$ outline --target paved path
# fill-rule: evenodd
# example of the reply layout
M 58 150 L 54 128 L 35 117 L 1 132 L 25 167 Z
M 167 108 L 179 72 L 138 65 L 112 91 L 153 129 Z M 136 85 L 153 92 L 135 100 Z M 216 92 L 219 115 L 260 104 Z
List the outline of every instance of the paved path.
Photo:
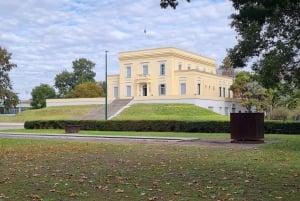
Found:
M 88 139 L 92 140 L 103 139 L 119 139 L 140 140 L 147 140 L 152 141 L 150 140 L 161 141 L 178 141 L 191 140 L 195 140 L 199 138 L 194 138 L 174 137 L 156 137 L 136 136 L 125 136 L 105 135 L 97 135 L 67 134 L 46 134 L 26 133 L 16 133 L 4 132 L 0 132 L 0 137 L 4 137 L 25 138 L 33 138 L 54 139 Z
M 260 146 L 264 144 L 272 143 L 272 141 L 265 141 L 265 143 L 258 144 L 248 143 L 231 143 L 231 139 L 201 139 L 195 138 L 173 137 L 155 137 L 133 136 L 122 136 L 100 135 L 93 135 L 71 134 L 48 134 L 26 133 L 19 133 L 5 132 L 1 132 L 1 130 L 18 129 L 24 128 L 24 123 L 0 123 L 0 138 L 8 138 L 31 139 L 58 140 L 82 141 L 83 142 L 92 142 L 115 143 L 125 143 L 130 144 L 134 143 L 153 144 L 167 144 L 189 146 L 208 146 L 221 147 L 240 148 L 245 149 L 252 148 Z
M 0 122 L 0 130 L 16 129 L 23 129 L 24 127 L 24 123 L 10 123 Z

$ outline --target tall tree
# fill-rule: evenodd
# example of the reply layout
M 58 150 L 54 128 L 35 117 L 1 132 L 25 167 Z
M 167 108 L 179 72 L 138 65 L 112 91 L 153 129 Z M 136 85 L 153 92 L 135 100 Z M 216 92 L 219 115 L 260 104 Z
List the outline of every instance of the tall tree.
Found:
M 266 87 L 274 87 L 280 82 L 291 83 L 288 85 L 294 88 L 299 88 L 300 84 L 300 1 L 296 0 L 249 0 L 245 1 L 237 0 L 231 0 L 237 12 L 231 15 L 232 22 L 231 25 L 238 33 L 238 44 L 229 51 L 229 55 L 233 65 L 233 67 L 244 67 L 251 62 L 253 70 L 257 72 L 260 76 L 260 82 Z
M 17 65 L 13 63 L 10 62 L 12 54 L 8 52 L 4 47 L 3 49 L 0 45 L 0 100 L 5 109 L 7 109 L 11 107 L 15 107 L 18 104 L 19 100 L 17 94 L 12 91 L 13 89 L 10 78 L 9 77 L 9 73 L 13 68 L 17 67 Z
M 33 109 L 37 109 L 41 108 L 46 107 L 46 99 L 56 98 L 56 93 L 53 87 L 52 87 L 47 84 L 40 84 L 40 85 L 35 87 L 32 91 L 31 93 L 32 97 L 32 100 L 31 105 Z
M 82 83 L 87 82 L 95 82 L 95 80 L 94 78 L 96 74 L 93 70 L 96 64 L 84 58 L 82 58 L 74 61 L 73 62 L 73 69 L 75 84 L 75 86 Z
M 66 69 L 59 74 L 57 74 L 55 78 L 55 82 L 54 87 L 58 89 L 58 95 L 59 97 L 63 97 L 74 88 L 75 85 L 74 74 L 69 72 Z
M 92 62 L 84 58 L 79 59 L 72 62 L 73 66 L 72 65 L 73 70 L 72 72 L 68 72 L 67 70 L 62 71 L 61 73 L 56 75 L 55 80 L 55 88 L 57 88 L 59 92 L 59 97 L 63 97 L 71 91 L 78 85 L 82 83 L 89 82 L 95 82 L 94 78 L 96 74 L 93 70 L 95 66 L 96 65 Z
M 222 75 L 232 77 L 234 77 L 235 73 L 235 72 L 230 59 L 229 57 L 225 57 L 220 66 L 219 69 L 220 70 Z

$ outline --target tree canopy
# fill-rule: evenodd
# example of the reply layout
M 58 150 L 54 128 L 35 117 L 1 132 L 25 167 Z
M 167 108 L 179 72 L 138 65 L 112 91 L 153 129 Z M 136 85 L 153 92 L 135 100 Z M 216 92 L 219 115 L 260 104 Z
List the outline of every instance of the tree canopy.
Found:
M 62 71 L 61 73 L 56 75 L 55 80 L 55 88 L 57 88 L 60 97 L 63 97 L 71 91 L 78 85 L 82 83 L 89 82 L 95 82 L 94 78 L 96 74 L 93 70 L 95 66 L 95 64 L 87 59 L 83 58 L 78 59 L 72 62 L 73 66 L 72 65 L 73 70 L 72 72 L 68 72 L 67 70 Z
M 8 52 L 4 47 L 3 49 L 0 45 L 0 97 L 1 105 L 2 105 L 7 109 L 11 107 L 13 107 L 17 105 L 19 101 L 18 95 L 11 90 L 13 89 L 9 75 L 9 73 L 13 68 L 17 67 L 17 65 L 13 63 L 11 63 L 11 56 L 12 54 Z
M 235 72 L 230 59 L 229 57 L 225 57 L 222 62 L 223 63 L 219 66 L 219 70 L 220 70 L 222 75 L 226 76 L 233 77 L 235 76 Z
M 92 98 L 104 96 L 104 94 L 103 90 L 100 86 L 100 85 L 95 82 L 85 82 L 78 85 L 64 97 L 69 98 Z
M 32 91 L 31 93 L 32 97 L 32 100 L 31 105 L 33 109 L 37 109 L 41 108 L 46 107 L 46 99 L 56 98 L 56 93 L 54 89 L 55 88 L 53 88 L 47 84 L 40 84 L 40 85 L 35 87 Z
M 251 62 L 252 64 L 252 68 L 260 77 L 260 82 L 266 87 L 274 87 L 280 82 L 285 82 L 289 83 L 291 87 L 299 88 L 300 84 L 300 50 L 300 1 L 296 0 L 250 0 L 246 1 L 236 0 L 232 0 L 233 6 L 237 12 L 231 15 L 232 22 L 231 25 L 238 33 L 238 44 L 228 51 L 233 67 L 244 67 Z
M 166 8 L 169 6 L 173 8 L 173 9 L 177 9 L 175 8 L 177 7 L 179 3 L 178 4 L 178 0 L 161 0 L 160 4 L 161 8 L 165 9 Z M 188 2 L 190 2 L 190 0 L 185 0 Z
M 231 85 L 230 90 L 232 90 L 235 98 L 239 98 L 243 99 L 241 105 L 246 108 L 249 112 L 251 112 L 254 106 L 257 112 L 261 112 L 267 109 L 270 104 L 271 104 L 272 98 L 271 92 L 263 87 L 257 82 L 254 80 L 254 76 L 253 76 L 248 72 L 244 71 L 237 73 L 234 83 Z

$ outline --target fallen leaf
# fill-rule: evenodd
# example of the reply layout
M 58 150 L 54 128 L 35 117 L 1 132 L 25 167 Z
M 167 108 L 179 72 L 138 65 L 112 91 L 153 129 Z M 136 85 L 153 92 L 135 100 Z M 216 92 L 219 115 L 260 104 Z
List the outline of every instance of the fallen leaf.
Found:
M 156 196 L 148 198 L 149 201 L 157 200 L 158 198 L 159 197 Z
M 125 191 L 121 189 L 118 189 L 114 192 L 117 193 L 123 193 Z

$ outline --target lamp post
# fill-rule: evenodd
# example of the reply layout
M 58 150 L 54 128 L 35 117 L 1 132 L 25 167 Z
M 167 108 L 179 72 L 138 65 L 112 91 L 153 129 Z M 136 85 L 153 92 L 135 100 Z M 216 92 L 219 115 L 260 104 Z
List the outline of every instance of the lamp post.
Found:
M 108 51 L 106 49 L 105 54 L 105 120 L 109 119 L 108 118 L 107 103 L 107 95 L 108 91 L 107 86 L 107 55 Z

